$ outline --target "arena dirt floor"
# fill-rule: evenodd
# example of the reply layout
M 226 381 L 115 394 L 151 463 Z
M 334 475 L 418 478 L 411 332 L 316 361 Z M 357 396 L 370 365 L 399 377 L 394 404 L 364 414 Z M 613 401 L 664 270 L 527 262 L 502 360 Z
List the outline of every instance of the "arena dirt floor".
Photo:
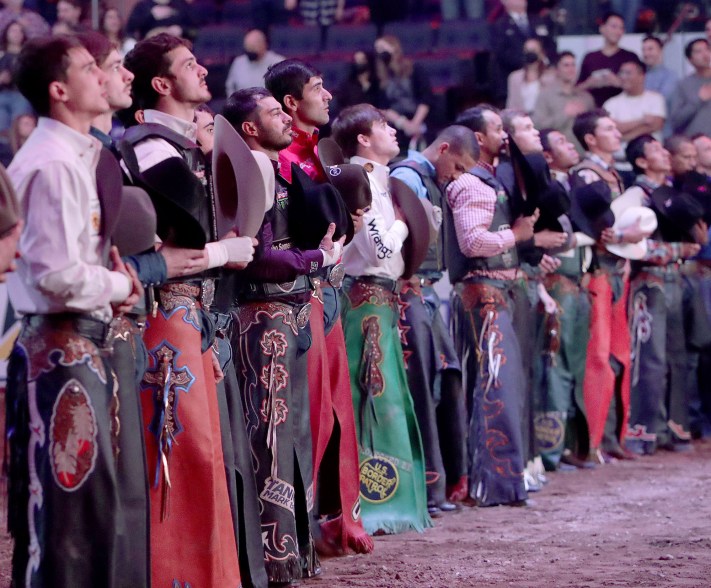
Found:
M 352 556 L 322 561 L 323 575 L 302 583 L 303 588 L 380 587 L 501 587 L 558 588 L 564 586 L 583 588 L 616 586 L 633 587 L 711 587 L 711 443 L 695 443 L 693 453 L 683 454 L 662 453 L 632 462 L 619 462 L 593 470 L 553 474 L 543 491 L 533 495 L 533 504 L 526 508 L 471 508 L 437 519 L 435 528 L 423 532 L 376 538 L 376 551 L 371 556 Z M 0 540 L 0 587 L 9 586 L 10 538 Z

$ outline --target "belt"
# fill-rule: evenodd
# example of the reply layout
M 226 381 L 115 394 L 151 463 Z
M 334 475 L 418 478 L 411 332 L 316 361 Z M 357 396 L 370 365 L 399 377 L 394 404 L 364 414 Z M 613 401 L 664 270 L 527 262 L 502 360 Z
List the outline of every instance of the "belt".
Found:
M 55 330 L 73 331 L 79 335 L 90 340 L 98 347 L 105 350 L 110 350 L 112 341 L 114 334 L 110 325 L 100 320 L 83 314 L 71 313 L 43 314 L 30 314 L 23 317 L 23 323 L 27 326 L 34 328 L 40 328 L 45 327 Z
M 173 282 L 162 285 L 159 291 L 180 295 L 187 296 L 200 302 L 203 309 L 208 310 L 214 301 L 215 289 L 215 278 L 207 278 L 202 280 L 182 282 Z
M 308 275 L 300 275 L 293 282 L 277 283 L 266 282 L 262 283 L 243 283 L 239 299 L 243 300 L 268 299 L 271 298 L 282 298 L 286 296 L 305 293 L 313 290 L 312 282 Z
M 353 281 L 376 285 L 382 288 L 390 291 L 394 293 L 399 293 L 400 287 L 398 280 L 395 280 L 379 276 L 369 275 L 362 275 L 360 276 L 347 276 Z

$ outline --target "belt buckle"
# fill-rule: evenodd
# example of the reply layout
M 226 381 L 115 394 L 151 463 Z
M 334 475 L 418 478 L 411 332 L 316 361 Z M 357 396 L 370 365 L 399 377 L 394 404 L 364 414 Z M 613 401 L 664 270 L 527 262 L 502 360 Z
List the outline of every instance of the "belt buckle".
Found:
M 308 324 L 311 312 L 311 304 L 312 303 L 308 302 L 303 305 L 296 315 L 296 324 L 299 329 L 303 329 Z
M 279 283 L 275 284 L 276 286 L 281 292 L 286 293 L 291 293 L 294 289 L 296 284 L 296 280 L 292 280 L 294 281 Z
M 333 288 L 341 288 L 342 286 L 345 275 L 345 268 L 343 263 L 336 263 L 331 269 L 329 273 L 328 280 Z
M 204 309 L 208 311 L 214 302 L 215 288 L 215 283 L 214 279 L 204 279 L 201 284 L 200 299 L 201 304 Z

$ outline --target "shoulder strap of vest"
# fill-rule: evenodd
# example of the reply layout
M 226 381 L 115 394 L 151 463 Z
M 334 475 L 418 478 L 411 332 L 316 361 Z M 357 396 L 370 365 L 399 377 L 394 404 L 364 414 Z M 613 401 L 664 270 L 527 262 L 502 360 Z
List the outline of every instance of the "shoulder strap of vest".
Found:
M 422 177 L 429 177 L 430 175 L 428 171 L 423 164 L 420 163 L 413 160 L 404 160 L 390 166 L 391 171 L 400 168 L 406 167 L 413 170 L 417 173 Z
M 174 144 L 183 149 L 195 149 L 199 147 L 192 141 L 186 137 L 161 124 L 153 123 L 147 123 L 136 125 L 126 130 L 123 139 L 133 145 L 135 145 L 147 138 L 156 137 L 162 138 L 169 142 Z
M 589 169 L 597 174 L 604 181 L 610 185 L 614 184 L 621 188 L 619 185 L 618 177 L 614 174 L 606 170 L 594 162 L 587 160 L 584 160 L 573 168 L 570 173 L 574 173 L 580 170 Z

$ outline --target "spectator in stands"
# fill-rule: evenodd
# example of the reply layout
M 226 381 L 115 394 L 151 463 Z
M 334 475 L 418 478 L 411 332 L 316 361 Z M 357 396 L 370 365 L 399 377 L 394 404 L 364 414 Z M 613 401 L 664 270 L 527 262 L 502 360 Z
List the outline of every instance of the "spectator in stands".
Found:
M 621 82 L 622 93 L 609 99 L 605 102 L 604 107 L 622 135 L 621 149 L 615 154 L 615 168 L 623 178 L 627 187 L 634 182 L 635 176 L 631 162 L 627 161 L 625 150 L 628 142 L 641 135 L 652 134 L 658 142 L 662 140 L 662 130 L 667 115 L 665 99 L 660 93 L 645 89 L 645 65 L 635 57 L 622 64 L 618 74 Z
M 555 77 L 555 71 L 550 67 L 550 63 L 544 52 L 541 41 L 536 38 L 530 38 L 524 43 L 523 52 L 524 64 L 522 68 L 511 73 L 508 78 L 508 88 L 506 106 L 509 109 L 522 110 L 530 114 L 533 112 L 538 97 L 543 86 L 551 82 Z
M 336 113 L 347 107 L 362 103 L 377 105 L 380 91 L 379 84 L 375 69 L 375 58 L 370 52 L 356 51 L 353 57 L 348 78 L 341 83 L 334 93 L 335 105 L 331 109 Z
M 629 31 L 634 31 L 636 24 L 639 11 L 642 5 L 642 0 L 612 0 L 612 9 L 616 12 L 623 16 L 625 29 Z
M 57 3 L 57 20 L 54 26 L 59 25 L 70 32 L 79 32 L 85 29 L 82 24 L 82 20 L 84 15 L 84 5 L 82 0 L 59 0 Z
M 671 136 L 665 141 L 664 146 L 670 153 L 672 158 L 672 176 L 676 177 L 681 176 L 696 169 L 698 165 L 698 153 L 695 144 L 688 136 L 676 134 Z
M 266 36 L 262 30 L 253 29 L 245 35 L 243 43 L 244 53 L 234 59 L 229 71 L 226 81 L 226 95 L 229 96 L 237 90 L 253 87 L 264 87 L 264 76 L 271 66 L 284 60 L 284 57 L 270 50 L 268 44 Z
M 572 52 L 564 51 L 557 56 L 555 66 L 555 79 L 549 84 L 542 88 L 537 100 L 532 117 L 537 127 L 542 128 L 550 128 L 560 132 L 582 152 L 582 147 L 574 136 L 572 129 L 574 120 L 577 115 L 592 109 L 595 105 L 593 97 L 590 93 L 575 86 L 577 75 L 575 57 Z
M 672 132 L 690 136 L 697 133 L 711 135 L 711 53 L 709 41 L 703 37 L 687 43 L 685 50 L 685 55 L 696 71 L 680 81 L 670 100 L 670 119 Z
M 668 138 L 664 143 L 664 147 L 668 150 L 671 155 L 672 161 L 672 172 L 673 176 L 680 176 L 696 169 L 698 163 L 697 150 L 691 139 L 687 136 L 676 134 Z
M 458 20 L 462 18 L 470 19 L 474 19 L 482 17 L 484 12 L 484 0 L 441 0 L 441 12 L 443 20 Z
M 117 8 L 113 7 L 107 7 L 104 12 L 101 21 L 100 28 L 100 32 L 106 36 L 118 50 L 122 57 L 126 55 L 133 47 L 137 43 L 135 39 L 126 35 L 125 33 L 123 20 Z
M 423 138 L 426 130 L 425 122 L 431 108 L 433 97 L 430 81 L 425 72 L 411 60 L 405 57 L 399 39 L 392 35 L 386 35 L 377 39 L 375 43 L 377 76 L 380 87 L 379 105 L 384 111 L 385 118 L 397 129 L 398 142 L 402 154 L 406 154 L 409 148 L 417 148 L 418 141 Z
M 32 108 L 29 103 L 19 91 L 15 85 L 14 76 L 15 65 L 20 51 L 26 40 L 24 28 L 18 21 L 10 23 L 0 34 L 0 131 L 4 131 L 9 129 L 13 120 L 20 115 L 32 112 Z
M 658 92 L 664 96 L 665 100 L 669 100 L 676 87 L 678 80 L 678 74 L 674 71 L 668 68 L 663 65 L 663 46 L 662 42 L 659 38 L 649 35 L 643 40 L 642 47 L 642 60 L 646 66 L 645 89 Z
M 707 18 L 706 22 L 705 23 L 704 29 L 707 40 L 711 43 L 711 18 Z
M 166 32 L 175 36 L 187 38 L 192 40 L 195 36 L 195 25 L 189 13 L 187 2 L 183 0 L 139 0 L 135 5 L 129 16 L 126 28 L 128 34 L 138 40 L 143 39 L 151 33 Z
M 6 7 L 0 10 L 0 30 L 5 30 L 8 25 L 14 21 L 18 21 L 23 26 L 27 39 L 50 34 L 50 25 L 37 12 L 23 7 L 24 0 L 2 0 L 2 4 Z
M 534 37 L 540 40 L 546 55 L 551 56 L 555 55 L 555 42 L 550 25 L 547 21 L 537 16 L 527 14 L 527 0 L 501 0 L 506 12 L 491 25 L 492 67 L 492 90 L 494 98 L 499 104 L 505 104 L 506 98 L 508 76 L 513 72 L 523 67 L 523 50 L 526 40 Z
M 622 64 L 630 59 L 637 57 L 634 53 L 621 48 L 619 43 L 625 32 L 624 18 L 619 14 L 614 12 L 609 12 L 603 18 L 599 31 L 603 38 L 604 45 L 601 50 L 589 53 L 584 57 L 581 67 L 578 83 L 579 88 L 590 91 L 597 106 L 601 106 L 610 98 L 620 93 L 621 89 L 621 83 L 617 74 Z
M 289 2 L 299 6 L 299 11 L 306 25 L 318 25 L 322 27 L 328 27 L 342 19 L 345 5 L 345 0 L 287 0 L 287 7 Z
M 690 137 L 697 151 L 697 164 L 696 171 L 706 175 L 707 177 L 711 177 L 711 137 L 700 133 Z
M 36 126 L 37 122 L 35 115 L 30 113 L 21 115 L 14 119 L 8 133 L 8 142 L 0 141 L 0 163 L 6 167 L 10 164 L 14 156 Z

